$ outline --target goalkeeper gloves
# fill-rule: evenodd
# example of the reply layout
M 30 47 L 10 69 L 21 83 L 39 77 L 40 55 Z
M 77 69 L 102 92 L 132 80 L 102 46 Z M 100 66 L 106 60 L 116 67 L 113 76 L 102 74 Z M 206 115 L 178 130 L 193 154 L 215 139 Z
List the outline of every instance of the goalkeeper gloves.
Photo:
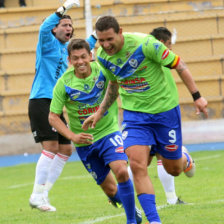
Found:
M 57 9 L 57 13 L 61 15 L 62 16 L 66 14 L 67 10 L 71 8 L 75 5 L 78 7 L 80 6 L 80 4 L 79 0 L 66 0 L 63 5 L 64 6 L 62 6 Z

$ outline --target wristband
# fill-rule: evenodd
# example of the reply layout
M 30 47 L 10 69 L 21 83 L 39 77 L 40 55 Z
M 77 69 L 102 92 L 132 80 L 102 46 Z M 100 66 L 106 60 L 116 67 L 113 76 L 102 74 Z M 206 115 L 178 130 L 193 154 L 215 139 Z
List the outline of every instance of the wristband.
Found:
M 195 101 L 201 97 L 200 92 L 198 91 L 192 94 L 192 96 L 194 101 Z

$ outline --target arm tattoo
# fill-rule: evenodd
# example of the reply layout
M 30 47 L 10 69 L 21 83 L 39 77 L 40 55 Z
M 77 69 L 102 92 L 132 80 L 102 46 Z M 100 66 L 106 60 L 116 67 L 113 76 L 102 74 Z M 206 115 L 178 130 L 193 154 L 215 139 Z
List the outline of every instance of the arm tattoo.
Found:
M 119 94 L 118 91 L 119 87 L 117 83 L 112 83 L 110 82 L 107 88 L 106 94 L 104 99 L 103 101 L 103 105 L 102 106 L 104 112 L 105 110 L 105 113 L 114 102 L 117 98 Z
M 186 69 L 187 69 L 187 67 L 185 63 L 181 60 L 180 60 L 179 64 L 176 69 L 176 71 L 177 71 L 179 75 Z

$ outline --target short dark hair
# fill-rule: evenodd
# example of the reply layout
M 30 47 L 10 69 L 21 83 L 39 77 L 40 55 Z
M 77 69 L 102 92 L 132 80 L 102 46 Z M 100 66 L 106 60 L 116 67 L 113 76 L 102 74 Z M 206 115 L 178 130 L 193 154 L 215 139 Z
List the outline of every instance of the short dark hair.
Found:
M 95 25 L 95 30 L 98 31 L 102 32 L 103 31 L 107 30 L 111 28 L 113 28 L 113 30 L 117 33 L 119 33 L 120 27 L 119 23 L 118 22 L 115 17 L 111 16 L 103 16 L 99 17 Z
M 90 47 L 88 43 L 88 42 L 83 39 L 74 39 L 76 38 L 70 40 L 68 46 L 67 45 L 68 53 L 69 57 L 71 55 L 71 51 L 74 50 L 75 50 L 84 49 L 82 48 L 86 49 L 89 54 L 90 54 L 91 50 L 90 51 Z
M 59 23 L 54 27 L 57 27 L 62 19 L 70 19 L 72 23 L 72 17 L 71 19 L 70 15 L 62 15 L 60 18 Z M 72 32 L 70 38 L 72 38 L 73 37 L 74 29 L 72 26 Z M 54 35 L 55 37 L 55 31 L 54 33 L 52 29 L 53 36 Z
M 170 39 L 171 39 L 172 33 L 165 27 L 158 27 L 154 29 L 153 29 L 151 33 L 150 34 L 154 36 L 156 39 L 166 41 Z

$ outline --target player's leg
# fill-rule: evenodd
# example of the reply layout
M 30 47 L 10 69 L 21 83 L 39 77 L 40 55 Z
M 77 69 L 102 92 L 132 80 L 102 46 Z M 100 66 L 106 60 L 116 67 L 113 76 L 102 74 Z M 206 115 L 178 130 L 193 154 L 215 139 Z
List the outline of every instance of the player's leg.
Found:
M 135 187 L 138 198 L 139 201 L 144 211 L 147 218 L 150 223 L 160 223 L 160 219 L 156 208 L 155 198 L 155 194 L 153 186 L 147 171 L 149 148 L 148 146 L 136 145 L 137 146 L 132 146 L 127 148 L 125 152 L 128 156 L 130 164 L 131 170 L 132 170 Z
M 58 151 L 54 158 L 50 167 L 50 168 L 47 180 L 46 179 L 45 189 L 44 193 L 46 198 L 48 199 L 48 193 L 54 184 L 55 182 L 61 174 L 64 167 L 67 161 L 71 155 L 72 153 L 72 148 L 71 141 L 67 139 L 63 136 L 59 134 L 58 135 L 58 140 L 59 144 Z M 60 117 L 63 122 L 67 125 L 67 124 L 62 114 Z
M 105 144 L 107 144 L 107 150 L 104 152 L 103 157 L 106 164 L 109 164 L 109 166 L 113 172 L 117 180 L 118 184 L 118 189 L 120 197 L 121 200 L 126 213 L 127 219 L 127 223 L 134 223 L 135 221 L 135 209 L 134 188 L 132 182 L 129 178 L 128 172 L 127 169 L 127 161 L 128 159 L 126 154 L 124 153 L 122 137 L 120 132 L 116 132 L 109 135 L 105 138 Z M 141 223 L 141 221 L 137 223 Z
M 48 205 L 46 201 L 43 196 L 43 193 L 50 167 L 55 155 L 58 151 L 58 134 L 53 130 L 48 121 L 49 108 L 50 104 L 50 99 L 36 99 L 29 101 L 29 115 L 31 127 L 32 132 L 36 143 L 41 143 L 42 149 L 43 149 L 40 157 L 37 163 L 35 177 L 34 185 L 32 194 L 30 198 L 30 205 L 39 209 L 43 211 L 55 211 L 56 209 L 52 206 Z
M 55 150 L 54 152 L 50 149 L 54 149 L 58 148 L 58 142 L 56 141 L 45 141 L 41 142 L 41 144 L 44 149 L 43 149 L 40 157 L 38 160 L 36 167 L 35 175 L 35 179 L 32 193 L 30 197 L 30 203 L 31 207 L 36 208 L 42 211 L 57 211 L 54 207 L 50 205 L 48 200 L 47 199 L 44 195 L 45 187 L 51 165 L 55 156 Z
M 135 187 L 139 201 L 149 222 L 152 223 L 161 223 L 156 207 L 155 198 L 155 194 L 152 183 L 148 175 L 147 167 L 148 165 L 148 161 L 150 149 L 149 145 L 155 144 L 154 138 L 152 133 L 148 126 L 148 114 L 128 111 L 124 111 L 123 117 L 123 121 L 122 126 L 125 128 L 122 132 L 122 136 L 124 141 L 124 145 L 125 151 L 128 156 L 133 176 Z
M 59 151 L 55 156 L 52 162 L 50 167 L 48 176 L 46 182 L 44 190 L 44 195 L 48 200 L 48 194 L 54 184 L 61 174 L 64 167 L 72 152 L 72 148 L 71 144 L 60 144 L 59 147 Z
M 182 152 L 182 142 L 181 121 L 180 110 L 179 106 L 169 111 L 159 114 L 161 121 L 160 123 L 158 122 L 155 134 L 156 134 L 157 144 L 157 149 L 158 153 L 162 156 L 162 161 L 163 165 L 167 172 L 173 176 L 178 176 L 183 170 L 188 177 L 193 176 L 195 168 L 194 162 L 190 155 L 186 150 Z
M 162 158 L 158 153 L 156 154 L 157 160 L 157 170 L 158 176 L 160 180 L 164 189 L 168 204 L 176 204 L 178 200 L 178 197 L 176 196 L 174 180 L 174 176 L 168 174 L 163 166 L 162 162 Z

